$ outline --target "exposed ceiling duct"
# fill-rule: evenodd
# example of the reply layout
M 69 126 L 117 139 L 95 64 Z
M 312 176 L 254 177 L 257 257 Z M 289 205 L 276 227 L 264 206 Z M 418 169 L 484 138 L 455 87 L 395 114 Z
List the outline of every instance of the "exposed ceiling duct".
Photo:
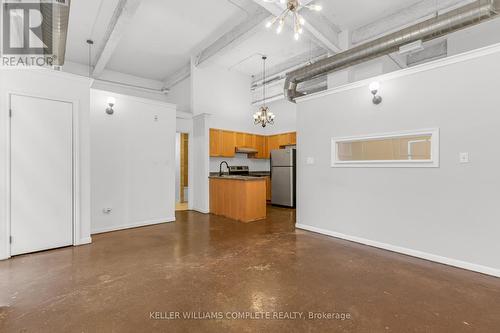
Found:
M 52 52 L 54 59 L 53 65 L 58 66 L 62 66 L 65 61 L 66 46 L 70 11 L 70 0 L 57 0 L 46 3 L 42 2 L 40 6 L 43 17 L 47 18 L 51 17 L 51 20 L 43 20 L 48 24 L 42 24 L 42 31 L 43 41 L 46 45 L 52 43 L 53 47 Z
M 437 16 L 431 19 L 380 38 L 319 61 L 313 64 L 295 70 L 287 74 L 284 88 L 286 98 L 293 103 L 297 98 L 305 95 L 297 90 L 299 84 L 313 79 L 319 76 L 334 72 L 372 59 L 398 51 L 401 46 L 421 40 L 425 42 L 482 22 L 495 17 L 500 13 L 500 0 L 478 0 L 470 4 Z

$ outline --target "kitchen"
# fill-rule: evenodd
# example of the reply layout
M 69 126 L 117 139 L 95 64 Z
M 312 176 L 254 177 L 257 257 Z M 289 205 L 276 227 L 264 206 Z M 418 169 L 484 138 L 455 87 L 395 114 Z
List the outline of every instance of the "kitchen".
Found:
M 266 205 L 270 204 L 284 207 L 295 208 L 296 152 L 295 148 L 297 135 L 293 132 L 271 135 L 263 135 L 210 128 L 210 210 L 212 214 L 224 216 L 243 222 L 251 222 L 266 219 Z

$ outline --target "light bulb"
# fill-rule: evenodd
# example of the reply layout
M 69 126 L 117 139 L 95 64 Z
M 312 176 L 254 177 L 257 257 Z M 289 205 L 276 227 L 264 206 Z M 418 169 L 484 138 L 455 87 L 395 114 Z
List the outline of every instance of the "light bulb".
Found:
M 299 17 L 299 21 L 301 25 L 305 25 L 306 22 L 304 18 L 303 17 Z
M 294 35 L 295 40 L 297 40 L 298 42 L 300 35 L 297 31 Z
M 298 30 L 298 33 L 301 34 L 303 33 L 303 29 L 301 26 Z
M 283 28 L 283 21 L 280 21 L 280 23 L 277 28 L 276 31 L 277 34 L 280 34 L 282 32 Z
M 270 28 L 273 24 L 273 21 L 268 21 L 266 24 L 266 28 Z

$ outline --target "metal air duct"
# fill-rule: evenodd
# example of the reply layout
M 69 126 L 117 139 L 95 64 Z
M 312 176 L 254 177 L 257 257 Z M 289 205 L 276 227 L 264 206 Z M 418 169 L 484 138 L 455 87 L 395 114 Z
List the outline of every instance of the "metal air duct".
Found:
M 306 66 L 293 71 L 287 74 L 284 88 L 286 97 L 290 102 L 295 102 L 296 98 L 303 96 L 303 94 L 297 91 L 298 84 L 307 81 L 311 80 L 319 76 L 334 72 L 390 53 L 398 51 L 401 46 L 420 40 L 425 42 L 480 23 L 486 20 L 496 17 L 500 12 L 500 0 L 478 0 L 470 4 L 451 11 L 415 25 L 372 41 L 319 61 L 311 65 Z
M 62 66 L 65 61 L 66 46 L 70 11 L 70 0 L 56 0 L 46 3 L 42 2 L 40 5 L 41 11 L 44 18 L 51 17 L 51 20 L 45 21 L 53 24 L 42 24 L 42 30 L 43 42 L 47 45 L 52 42 L 53 47 L 52 52 L 54 59 L 53 66 Z

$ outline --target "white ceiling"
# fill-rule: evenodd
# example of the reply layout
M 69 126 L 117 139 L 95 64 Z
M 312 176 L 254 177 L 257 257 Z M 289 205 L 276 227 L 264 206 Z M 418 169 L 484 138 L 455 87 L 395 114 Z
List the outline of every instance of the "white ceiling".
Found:
M 95 40 L 94 49 L 100 49 L 104 41 L 104 36 L 119 0 L 75 0 L 71 2 L 70 10 L 70 14 L 67 44 L 66 59 L 69 61 L 87 65 L 88 63 L 88 45 L 85 40 L 90 39 Z
M 239 7 L 246 0 L 143 0 L 130 25 L 124 32 L 123 36 L 106 68 L 112 70 L 149 79 L 164 80 L 188 63 L 191 57 L 248 17 L 248 13 Z M 280 36 L 262 26 L 256 28 L 247 39 L 224 50 L 208 61 L 214 62 L 223 67 L 250 75 L 260 73 L 262 68 L 261 53 L 269 56 L 268 66 L 272 67 L 300 54 L 304 54 L 316 47 L 305 36 L 299 41 L 293 40 L 293 33 L 287 27 Z M 105 34 L 119 0 L 73 0 L 71 10 L 67 55 L 67 61 L 87 64 L 88 52 L 85 40 L 91 38 L 95 40 L 94 55 L 103 44 Z M 415 0 L 317 0 L 324 8 L 323 15 L 343 29 L 354 29 L 382 18 L 421 1 Z
M 314 3 L 321 3 L 324 9 L 323 14 L 338 26 L 344 29 L 352 30 L 383 18 L 398 11 L 422 1 L 423 0 L 338 0 L 319 0 Z
M 293 40 L 293 30 L 287 25 L 280 35 L 276 34 L 273 30 L 269 30 L 263 25 L 257 29 L 255 33 L 243 42 L 237 45 L 223 50 L 209 61 L 222 66 L 245 74 L 252 75 L 262 72 L 262 55 L 268 56 L 267 63 L 268 68 L 276 66 L 294 57 L 305 53 L 312 49 L 316 49 L 316 45 L 306 38 L 302 38 L 298 41 Z
M 208 38 L 235 17 L 242 19 L 247 15 L 243 11 L 226 0 L 174 0 L 144 0 L 133 20 L 132 24 L 122 39 L 109 63 L 108 68 L 117 71 L 148 78 L 163 80 L 188 62 L 195 49 Z

